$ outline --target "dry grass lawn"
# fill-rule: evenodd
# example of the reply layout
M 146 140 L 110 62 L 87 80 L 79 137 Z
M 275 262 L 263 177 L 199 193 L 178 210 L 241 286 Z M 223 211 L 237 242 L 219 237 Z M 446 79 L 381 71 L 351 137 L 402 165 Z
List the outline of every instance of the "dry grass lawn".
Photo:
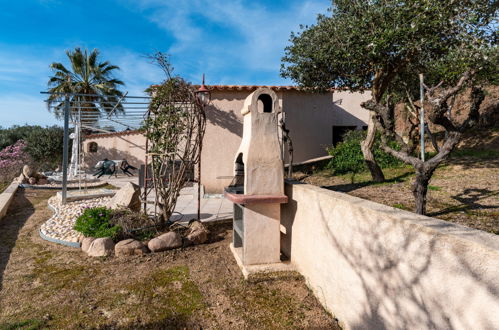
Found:
M 19 190 L 7 216 L 0 221 L 0 329 L 74 328 L 108 329 L 166 329 L 170 328 L 219 329 L 283 329 L 294 328 L 339 329 L 333 317 L 324 310 L 298 274 L 292 273 L 281 279 L 267 279 L 249 283 L 244 280 L 228 248 L 231 237 L 231 224 L 218 225 L 211 228 L 210 244 L 127 258 L 90 258 L 79 250 L 43 241 L 37 232 L 41 224 L 52 215 L 47 208 L 47 199 L 55 192 L 38 190 Z
M 430 182 L 427 199 L 427 205 L 428 215 L 434 217 L 496 234 L 499 234 L 499 158 L 495 157 L 495 153 L 486 153 L 479 154 L 475 153 L 471 157 L 462 152 L 460 157 L 451 159 L 436 170 Z M 333 176 L 328 169 L 309 176 L 297 173 L 295 177 L 303 182 L 312 184 L 391 206 L 411 211 L 415 209 L 414 199 L 411 189 L 414 173 L 411 167 L 400 167 L 402 168 L 383 169 L 387 182 L 381 184 L 373 183 L 369 173 L 361 173 L 354 175 Z

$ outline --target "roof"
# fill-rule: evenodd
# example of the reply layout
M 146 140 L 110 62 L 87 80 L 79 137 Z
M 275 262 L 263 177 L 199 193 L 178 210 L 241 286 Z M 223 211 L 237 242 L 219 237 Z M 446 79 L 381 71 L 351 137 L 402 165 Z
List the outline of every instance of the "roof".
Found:
M 230 91 L 251 91 L 264 87 L 268 88 L 274 91 L 298 91 L 303 90 L 303 88 L 296 86 L 272 86 L 266 85 L 268 86 L 260 85 L 206 85 L 206 86 L 209 90 Z M 197 89 L 200 85 L 194 85 Z
M 265 87 L 270 89 L 274 91 L 307 91 L 307 88 L 297 86 L 285 85 L 280 86 L 276 85 L 205 85 L 209 90 L 214 91 L 253 91 L 259 88 Z M 194 88 L 198 88 L 202 85 L 193 85 Z M 150 86 L 154 88 L 160 85 L 156 85 L 158 84 Z
M 84 139 L 99 138 L 109 137 L 116 136 L 124 136 L 129 135 L 142 134 L 142 132 L 138 130 L 128 130 L 126 131 L 117 132 L 105 133 L 101 133 L 89 134 L 84 136 Z

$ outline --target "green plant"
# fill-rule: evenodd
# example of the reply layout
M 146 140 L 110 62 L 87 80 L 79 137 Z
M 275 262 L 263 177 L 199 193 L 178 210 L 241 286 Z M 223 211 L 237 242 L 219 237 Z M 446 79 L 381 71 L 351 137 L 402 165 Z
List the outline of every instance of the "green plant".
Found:
M 110 222 L 112 210 L 108 209 L 104 207 L 98 207 L 94 208 L 89 208 L 84 211 L 77 219 L 74 228 L 77 231 L 88 237 L 93 237 L 97 238 L 102 237 L 110 237 L 116 239 L 121 231 L 120 227 L 116 225 L 112 225 Z
M 119 112 L 123 112 L 123 107 L 120 103 L 113 107 L 113 105 L 123 94 L 118 88 L 125 84 L 113 76 L 113 73 L 121 68 L 106 61 L 100 61 L 99 52 L 96 48 L 90 52 L 77 47 L 73 51 L 67 50 L 66 54 L 71 65 L 69 70 L 61 63 L 55 62 L 50 65 L 54 75 L 49 78 L 48 85 L 50 94 L 48 98 L 49 110 L 52 108 L 57 119 L 62 117 L 63 113 L 64 102 L 60 102 L 62 93 L 79 93 L 71 97 L 70 102 L 73 105 L 77 104 L 84 105 L 83 111 L 87 114 L 91 113 L 97 116 L 101 114 L 109 112 L 113 109 Z M 97 119 L 87 119 L 86 122 L 93 122 Z
M 332 169 L 335 174 L 356 173 L 368 170 L 364 160 L 360 145 L 361 141 L 365 139 L 366 133 L 365 131 L 356 130 L 354 131 L 350 131 L 345 134 L 342 142 L 333 147 L 333 145 L 327 149 L 328 153 L 333 157 L 329 163 L 328 168 Z M 381 168 L 387 168 L 400 166 L 402 162 L 394 157 L 384 152 L 380 147 L 380 137 L 376 135 L 374 154 L 377 161 Z M 395 144 L 393 144 L 394 148 L 399 147 Z
M 441 189 L 441 187 L 437 186 L 428 185 L 428 189 L 434 191 L 440 191 Z

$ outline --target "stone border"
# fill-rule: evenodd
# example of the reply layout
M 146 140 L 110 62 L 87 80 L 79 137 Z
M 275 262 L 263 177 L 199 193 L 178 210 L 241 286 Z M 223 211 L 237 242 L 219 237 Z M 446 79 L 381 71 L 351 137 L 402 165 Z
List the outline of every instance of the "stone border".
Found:
M 18 181 L 14 179 L 11 183 L 0 195 L 0 219 L 4 217 L 6 214 L 13 197 L 17 190 L 19 186 L 19 185 Z
M 75 248 L 80 248 L 81 246 L 81 244 L 77 242 L 70 242 L 57 239 L 44 235 L 41 231 L 41 229 L 39 229 L 39 234 L 41 238 L 45 240 L 50 242 L 59 244 Z

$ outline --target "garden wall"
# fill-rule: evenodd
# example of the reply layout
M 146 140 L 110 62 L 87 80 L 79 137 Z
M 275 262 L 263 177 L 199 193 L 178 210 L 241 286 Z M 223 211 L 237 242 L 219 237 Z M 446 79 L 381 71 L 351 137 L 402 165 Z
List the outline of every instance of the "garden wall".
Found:
M 499 329 L 499 242 L 499 238 L 491 234 L 386 206 L 344 194 L 305 184 L 287 183 L 285 188 L 290 202 L 282 207 L 282 224 L 285 228 L 281 244 L 283 251 L 290 256 L 291 261 L 304 276 L 321 303 L 348 329 Z
M 19 186 L 19 184 L 17 180 L 13 180 L 11 184 L 1 193 L 0 194 L 0 219 L 2 219 L 6 214 L 13 197 Z

